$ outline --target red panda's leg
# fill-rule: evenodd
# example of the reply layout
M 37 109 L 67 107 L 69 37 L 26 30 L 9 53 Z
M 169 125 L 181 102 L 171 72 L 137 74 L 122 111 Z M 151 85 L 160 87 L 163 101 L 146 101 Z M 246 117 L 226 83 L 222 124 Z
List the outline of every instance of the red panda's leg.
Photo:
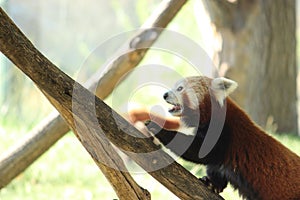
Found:
M 226 187 L 228 183 L 228 181 L 226 177 L 219 172 L 219 168 L 217 166 L 217 168 L 213 166 L 207 165 L 207 176 L 205 176 L 199 179 L 200 180 L 205 184 L 207 185 L 209 189 L 210 189 L 216 193 L 219 193 L 223 191 Z
M 200 158 L 199 157 L 199 153 L 203 139 L 196 137 L 198 136 L 188 135 L 177 131 L 167 130 L 162 128 L 157 124 L 155 122 L 151 121 L 151 122 L 146 123 L 146 125 L 149 131 L 153 133 L 155 137 L 156 138 L 166 147 L 179 156 L 186 160 L 196 163 L 202 163 Z
M 180 132 L 169 130 L 164 129 L 154 122 L 150 121 L 146 123 L 146 125 L 149 131 L 153 133 L 156 138 L 166 147 L 172 151 L 172 152 L 186 160 L 196 163 L 203 163 L 203 160 L 199 157 L 199 153 L 203 140 L 203 138 L 191 135 L 188 135 Z M 219 172 L 219 169 L 220 168 L 208 165 L 207 168 L 207 176 L 199 179 L 210 188 L 214 192 L 218 193 L 222 192 L 225 187 L 226 187 L 228 182 L 226 178 Z

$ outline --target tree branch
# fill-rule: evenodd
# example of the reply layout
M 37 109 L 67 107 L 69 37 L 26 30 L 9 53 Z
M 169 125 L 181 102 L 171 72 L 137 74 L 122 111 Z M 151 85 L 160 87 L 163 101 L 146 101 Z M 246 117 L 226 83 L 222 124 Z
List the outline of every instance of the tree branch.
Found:
M 162 151 L 156 151 L 159 153 L 147 154 L 143 154 L 147 152 L 154 152 L 159 149 L 149 138 L 143 139 L 143 135 L 102 101 L 61 71 L 36 49 L 5 13 L 1 8 L 0 11 L 0 50 L 5 55 L 20 69 L 30 78 L 31 78 L 48 98 L 76 133 L 78 138 L 96 162 L 97 164 L 101 163 L 102 152 L 99 148 L 101 139 L 104 135 L 114 144 L 120 148 L 143 168 L 175 194 L 182 199 L 222 199 L 220 197 L 209 190 L 195 177 L 175 162 L 172 158 Z M 162 164 L 169 164 L 167 167 L 152 171 Z M 93 131 L 82 131 L 86 128 Z M 79 125 L 79 130 L 75 123 Z
M 29 166 L 46 151 L 57 141 L 69 131 L 70 129 L 63 119 L 55 112 L 48 117 L 30 132 L 26 138 L 10 148 L 8 152 L 0 156 L 0 188 L 4 187 L 12 180 Z M 148 49 L 147 48 L 136 51 L 128 51 L 131 49 L 129 42 L 134 41 L 138 37 L 140 37 L 147 30 L 143 30 L 137 34 L 124 45 L 129 53 L 124 56 L 120 57 L 114 62 L 112 64 L 106 74 L 101 77 L 96 76 L 91 78 L 87 81 L 86 85 L 90 90 L 95 91 L 97 96 L 102 99 L 105 99 L 112 91 L 115 85 L 123 75 L 127 73 L 136 66 L 141 61 Z M 186 2 L 186 0 L 164 0 L 159 6 L 142 27 L 145 28 L 158 27 L 162 28 L 166 27 Z M 143 38 L 151 45 L 159 37 L 160 33 L 158 33 L 157 36 L 151 39 L 147 38 Z

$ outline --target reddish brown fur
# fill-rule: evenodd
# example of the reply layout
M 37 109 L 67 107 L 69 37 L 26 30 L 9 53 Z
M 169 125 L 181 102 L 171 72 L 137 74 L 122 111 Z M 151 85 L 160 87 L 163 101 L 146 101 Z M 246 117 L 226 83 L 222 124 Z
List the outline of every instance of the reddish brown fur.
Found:
M 262 199 L 268 200 L 271 199 L 300 199 L 300 157 L 291 151 L 266 133 L 252 121 L 242 109 L 229 98 L 226 98 L 226 118 L 224 126 L 227 130 L 225 134 L 229 134 L 230 140 L 229 148 L 227 154 L 225 155 L 224 166 L 230 168 L 234 171 L 239 172 L 243 176 L 254 191 L 258 192 L 258 196 Z M 211 100 L 212 92 L 207 87 L 207 81 L 211 86 L 211 79 L 206 77 L 202 77 L 199 84 L 193 87 L 193 89 L 205 98 L 199 104 L 201 124 L 206 124 L 211 117 Z M 192 78 L 189 80 L 200 80 Z M 206 90 L 207 88 L 210 93 L 210 95 Z
M 237 170 L 242 174 L 255 191 L 258 191 L 259 195 L 262 199 L 300 199 L 300 158 L 294 153 L 270 136 L 265 133 L 262 129 L 252 122 L 252 120 L 231 100 L 227 98 L 227 104 L 226 123 L 229 128 L 230 126 L 231 142 L 227 156 L 224 165 L 232 166 L 234 171 Z

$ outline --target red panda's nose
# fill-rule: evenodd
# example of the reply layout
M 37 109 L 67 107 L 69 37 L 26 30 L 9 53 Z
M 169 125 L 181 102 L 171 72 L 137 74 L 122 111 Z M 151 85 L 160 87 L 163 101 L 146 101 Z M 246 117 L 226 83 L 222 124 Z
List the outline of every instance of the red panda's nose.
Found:
M 166 100 L 168 97 L 168 92 L 166 92 L 163 96 L 164 99 Z

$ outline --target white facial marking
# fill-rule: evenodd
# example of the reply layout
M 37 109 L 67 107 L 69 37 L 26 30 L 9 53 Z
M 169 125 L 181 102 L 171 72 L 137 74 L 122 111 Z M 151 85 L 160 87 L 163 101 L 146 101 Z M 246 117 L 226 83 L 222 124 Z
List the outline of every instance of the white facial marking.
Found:
M 198 109 L 199 105 L 199 100 L 194 89 L 190 88 L 189 87 L 186 91 L 186 94 L 189 100 L 189 106 L 190 108 L 195 110 Z
M 179 116 L 182 114 L 183 108 L 183 103 L 182 94 L 181 94 L 185 89 L 185 85 L 183 81 L 180 81 L 176 83 L 174 88 L 166 93 L 167 97 L 164 97 L 167 102 L 173 105 L 173 107 L 168 111 L 174 116 Z

